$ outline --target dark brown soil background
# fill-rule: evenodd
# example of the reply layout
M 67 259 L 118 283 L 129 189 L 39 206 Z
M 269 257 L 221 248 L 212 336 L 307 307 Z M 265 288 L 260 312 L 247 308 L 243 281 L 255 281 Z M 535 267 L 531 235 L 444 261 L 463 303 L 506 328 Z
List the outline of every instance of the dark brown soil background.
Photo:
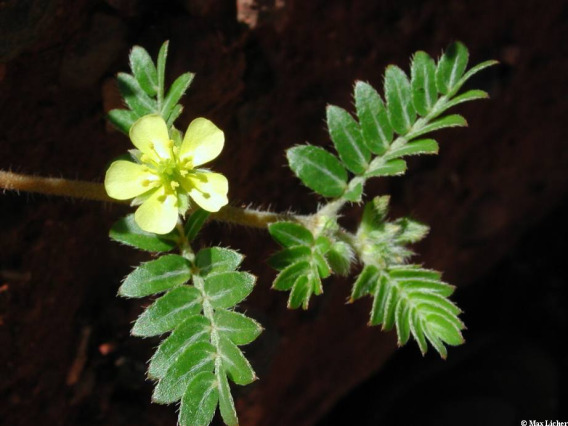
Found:
M 344 305 L 352 279 L 332 279 L 307 313 L 286 310 L 286 295 L 268 290 L 275 273 L 264 263 L 275 247 L 264 232 L 212 224 L 204 232 L 199 244 L 226 244 L 247 254 L 246 268 L 259 276 L 257 288 L 243 307 L 267 329 L 247 351 L 261 380 L 235 392 L 242 425 L 457 425 L 517 425 L 523 419 L 568 420 L 566 389 L 568 358 L 562 347 L 568 331 L 568 297 L 566 271 L 568 160 L 566 120 L 568 101 L 568 4 L 563 1 L 477 0 L 473 1 L 273 0 L 187 0 L 156 2 L 137 0 L 0 0 L 0 168 L 28 173 L 101 181 L 108 161 L 129 148 L 129 140 L 105 124 L 104 112 L 119 105 L 113 75 L 126 70 L 129 47 L 140 43 L 154 55 L 164 39 L 170 39 L 169 78 L 189 69 L 198 74 L 185 100 L 184 124 L 197 115 L 209 117 L 226 132 L 226 148 L 214 167 L 230 177 L 232 202 L 311 213 L 319 201 L 300 185 L 285 166 L 284 149 L 299 143 L 329 144 L 323 120 L 326 102 L 350 108 L 353 81 L 360 78 L 380 87 L 385 66 L 392 62 L 407 69 L 409 55 L 420 48 L 436 56 L 450 42 L 459 38 L 469 47 L 473 64 L 493 57 L 502 65 L 480 75 L 471 85 L 491 92 L 492 100 L 460 106 L 471 127 L 440 133 L 441 156 L 411 161 L 408 175 L 369 184 L 368 194 L 392 193 L 394 215 L 410 214 L 432 226 L 431 235 L 417 248 L 425 265 L 445 271 L 445 279 L 459 286 L 456 298 L 465 309 L 467 345 L 451 350 L 446 363 L 431 353 L 423 360 L 414 343 L 396 353 L 395 335 L 366 327 L 370 301 Z M 158 340 L 130 338 L 129 328 L 143 304 L 114 297 L 121 279 L 146 255 L 108 241 L 107 231 L 113 222 L 129 210 L 125 207 L 36 195 L 5 193 L 0 200 L 0 425 L 175 425 L 176 408 L 150 405 L 151 384 L 144 379 L 145 364 Z

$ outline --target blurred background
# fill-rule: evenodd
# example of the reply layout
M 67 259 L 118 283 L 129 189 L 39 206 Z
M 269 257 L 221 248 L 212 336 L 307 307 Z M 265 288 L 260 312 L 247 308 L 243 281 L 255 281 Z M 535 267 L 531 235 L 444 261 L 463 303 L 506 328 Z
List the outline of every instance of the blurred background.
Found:
M 143 45 L 155 57 L 162 42 L 170 39 L 169 80 L 188 70 L 198 73 L 185 99 L 180 128 L 197 116 L 207 116 L 226 132 L 226 147 L 213 166 L 231 180 L 230 197 L 234 204 L 311 213 L 320 201 L 297 181 L 285 164 L 284 149 L 302 142 L 329 146 L 324 121 L 327 102 L 352 110 L 351 87 L 358 78 L 381 88 L 384 68 L 393 62 L 407 70 L 411 53 L 421 49 L 436 57 L 453 40 L 462 40 L 470 50 L 471 64 L 494 58 L 502 64 L 478 75 L 469 85 L 489 92 L 492 100 L 469 103 L 456 109 L 469 121 L 469 128 L 446 130 L 436 135 L 442 149 L 439 157 L 410 159 L 407 176 L 371 181 L 367 195 L 392 194 L 392 217 L 409 215 L 432 226 L 430 236 L 416 248 L 418 262 L 443 271 L 445 280 L 458 286 L 455 299 L 464 310 L 466 345 L 450 349 L 447 362 L 430 352 L 423 358 L 414 342 L 397 351 L 395 334 L 366 326 L 371 300 L 345 305 L 354 278 L 327 280 L 324 295 L 314 299 L 308 312 L 286 310 L 286 294 L 269 290 L 275 274 L 264 262 L 276 248 L 264 232 L 217 224 L 208 224 L 197 245 L 224 244 L 246 253 L 245 268 L 259 276 L 258 285 L 243 308 L 267 328 L 260 338 L 245 349 L 261 380 L 235 392 L 241 425 L 518 425 L 523 420 L 568 420 L 567 372 L 568 291 L 566 273 L 568 158 L 566 131 L 568 52 L 568 3 L 560 0 L 532 1 L 213 0 L 144 1 L 140 0 L 6 0 L 0 2 L 0 170 L 102 182 L 109 161 L 129 148 L 130 141 L 105 122 L 105 113 L 121 104 L 113 76 L 128 69 L 127 55 L 132 44 Z M 176 408 L 149 404 L 152 384 L 145 380 L 145 366 L 159 340 L 131 338 L 128 330 L 145 303 L 115 298 L 121 279 L 147 255 L 109 241 L 106 233 L 113 222 L 129 210 L 124 206 L 8 192 L 0 197 L 0 425 L 175 425 Z M 355 208 L 344 217 L 348 226 L 361 213 Z

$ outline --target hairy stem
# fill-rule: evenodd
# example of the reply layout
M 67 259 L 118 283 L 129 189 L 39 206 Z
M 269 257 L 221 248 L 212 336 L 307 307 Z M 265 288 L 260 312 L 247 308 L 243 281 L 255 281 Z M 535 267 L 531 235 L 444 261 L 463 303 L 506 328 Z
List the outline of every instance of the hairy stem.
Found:
M 0 171 L 0 188 L 5 190 L 22 191 L 90 200 L 111 202 L 124 204 L 129 202 L 113 199 L 108 196 L 103 185 L 99 183 L 59 178 L 50 178 Z M 231 206 L 226 206 L 216 213 L 209 216 L 214 220 L 221 222 L 257 228 L 266 228 L 269 224 L 279 221 L 292 221 L 306 224 L 310 222 L 312 216 L 295 215 L 291 213 L 277 213 L 247 208 L 242 208 Z
M 74 180 L 69 180 L 61 178 L 52 178 L 42 177 L 13 173 L 12 172 L 0 171 L 0 188 L 5 190 L 22 191 L 69 197 L 89 200 L 117 202 L 119 201 L 110 198 L 101 184 L 91 182 Z

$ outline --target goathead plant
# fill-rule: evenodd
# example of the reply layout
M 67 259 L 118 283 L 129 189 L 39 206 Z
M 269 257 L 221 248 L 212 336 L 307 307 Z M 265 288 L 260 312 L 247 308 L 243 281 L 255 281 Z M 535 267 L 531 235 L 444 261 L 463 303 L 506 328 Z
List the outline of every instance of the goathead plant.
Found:
M 110 230 L 111 239 L 160 256 L 138 266 L 127 276 L 117 292 L 124 298 L 155 298 L 133 325 L 132 334 L 140 337 L 165 336 L 149 363 L 148 376 L 156 382 L 152 400 L 163 405 L 180 402 L 179 425 L 209 425 L 218 407 L 226 425 L 238 424 L 230 384 L 247 385 L 256 379 L 255 372 L 240 348 L 256 339 L 262 331 L 261 325 L 235 308 L 254 290 L 255 276 L 239 269 L 243 256 L 235 250 L 216 246 L 195 250 L 191 243 L 209 218 L 266 229 L 282 248 L 268 260 L 278 272 L 272 288 L 288 292 L 288 308 L 308 308 L 311 297 L 323 294 L 323 280 L 334 274 L 349 276 L 356 265 L 359 272 L 354 279 L 351 302 L 369 295 L 373 300 L 369 323 L 385 330 L 396 329 L 400 346 L 413 337 L 423 354 L 430 344 L 445 359 L 448 345 L 463 344 L 460 309 L 449 299 L 455 288 L 442 281 L 440 273 L 409 261 L 413 254 L 408 246 L 426 237 L 429 227 L 407 217 L 388 220 L 389 196 L 380 196 L 364 201 L 364 186 L 368 179 L 405 174 L 407 156 L 438 153 L 438 144 L 429 134 L 444 128 L 467 125 L 463 116 L 447 112 L 460 103 L 489 97 L 481 89 L 458 93 L 468 78 L 497 62 L 486 61 L 466 71 L 469 51 L 459 42 L 450 45 L 437 62 L 421 50 L 412 57 L 410 77 L 396 65 L 388 66 L 384 76 L 384 98 L 369 84 L 358 80 L 354 87 L 355 114 L 333 105 L 327 106 L 327 125 L 334 150 L 314 145 L 299 145 L 286 150 L 289 166 L 302 183 L 325 200 L 313 215 L 280 214 L 228 206 L 228 178 L 203 167 L 218 156 L 224 145 L 224 133 L 206 118 L 195 118 L 184 131 L 175 124 L 183 108 L 179 102 L 192 81 L 193 73 L 181 74 L 166 91 L 165 70 L 168 42 L 161 47 L 155 64 L 145 49 L 135 46 L 129 55 L 132 74 L 120 73 L 117 82 L 127 108 L 110 111 L 109 120 L 130 138 L 135 148 L 111 164 L 106 173 L 104 186 L 111 199 L 130 200 L 137 212 L 119 220 Z M 108 200 L 99 184 L 30 177 L 0 171 L 1 187 Z M 366 202 L 359 225 L 352 232 L 339 225 L 338 216 L 345 207 Z

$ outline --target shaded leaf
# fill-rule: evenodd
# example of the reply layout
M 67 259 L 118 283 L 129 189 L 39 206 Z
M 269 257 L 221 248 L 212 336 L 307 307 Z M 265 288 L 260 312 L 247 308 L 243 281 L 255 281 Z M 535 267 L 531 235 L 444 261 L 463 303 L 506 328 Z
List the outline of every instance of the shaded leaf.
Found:
M 123 109 L 114 109 L 109 112 L 107 117 L 112 124 L 119 130 L 125 134 L 128 135 L 132 125 L 139 117 L 134 111 Z
M 155 113 L 157 110 L 157 105 L 154 99 L 150 98 L 142 89 L 136 79 L 132 75 L 124 73 L 119 73 L 117 76 L 117 81 L 119 90 L 127 105 L 140 117 L 149 114 Z
M 168 129 L 169 128 L 171 128 L 176 119 L 180 116 L 184 109 L 182 105 L 180 104 L 176 104 L 172 109 L 166 121 Z
M 289 265 L 310 259 L 312 254 L 311 248 L 304 246 L 295 246 L 281 251 L 272 256 L 268 261 L 269 265 L 278 270 L 282 270 L 288 267 Z
M 353 186 L 350 185 L 346 192 L 343 194 L 343 198 L 346 200 L 353 202 L 361 202 L 362 198 L 363 190 L 363 184 L 360 182 Z
M 310 269 L 310 263 L 306 261 L 302 261 L 300 262 L 291 264 L 284 269 L 276 278 L 273 284 L 272 288 L 276 290 L 281 290 L 285 291 L 291 289 L 296 281 L 301 275 L 305 275 Z
M 186 222 L 184 226 L 184 230 L 186 237 L 189 242 L 193 241 L 201 229 L 211 213 L 207 211 L 200 208 L 194 211 Z
M 342 276 L 348 276 L 350 272 L 351 267 L 351 263 L 354 257 L 352 250 L 350 245 L 342 241 L 336 241 L 325 255 L 328 263 L 334 272 Z
M 147 232 L 141 229 L 136 223 L 134 219 L 134 213 L 129 215 L 117 221 L 111 228 L 109 234 L 110 238 L 118 242 L 143 250 L 153 252 L 166 252 L 171 250 L 177 246 L 178 237 L 176 230 L 164 235 L 159 235 Z
M 372 265 L 365 265 L 363 269 L 359 275 L 353 287 L 351 297 L 351 301 L 356 300 L 368 294 L 372 293 L 377 282 L 380 276 L 380 271 L 376 266 Z
M 309 275 L 301 275 L 295 282 L 289 297 L 288 304 L 288 308 L 292 309 L 296 309 L 301 306 L 305 309 L 307 309 L 309 302 L 311 296 L 313 292 L 313 286 Z

